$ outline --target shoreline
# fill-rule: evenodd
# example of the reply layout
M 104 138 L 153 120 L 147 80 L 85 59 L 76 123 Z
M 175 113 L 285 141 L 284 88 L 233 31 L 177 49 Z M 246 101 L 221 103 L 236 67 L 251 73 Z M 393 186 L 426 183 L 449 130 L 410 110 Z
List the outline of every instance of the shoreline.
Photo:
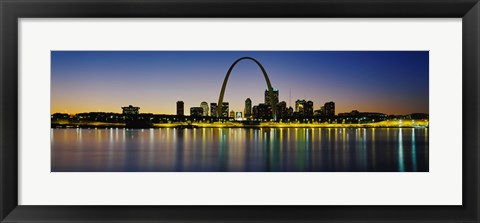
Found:
M 197 128 L 429 128 L 429 122 L 424 120 L 392 120 L 390 121 L 386 121 L 374 123 L 350 124 L 338 124 L 316 123 L 272 123 L 274 122 L 261 123 L 252 125 L 234 122 L 220 123 L 159 123 L 146 126 L 127 127 L 125 123 L 99 123 L 101 122 L 93 123 L 51 123 L 51 129 L 62 128 L 83 128 L 87 129 L 96 128 L 113 128 L 136 129 L 166 128 L 190 129 Z

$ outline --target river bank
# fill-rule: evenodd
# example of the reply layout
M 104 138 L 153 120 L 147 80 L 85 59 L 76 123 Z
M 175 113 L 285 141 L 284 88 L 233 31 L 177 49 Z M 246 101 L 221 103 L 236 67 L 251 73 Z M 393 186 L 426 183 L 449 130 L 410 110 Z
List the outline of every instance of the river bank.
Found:
M 151 128 L 425 128 L 429 126 L 429 120 L 388 120 L 386 121 L 371 123 L 350 124 L 328 123 L 292 123 L 270 122 L 255 123 L 229 122 L 203 123 L 200 122 L 196 123 L 187 123 L 183 122 L 173 123 L 155 123 L 147 126 L 139 127 L 144 129 Z M 89 122 L 84 122 L 82 123 L 52 123 L 50 128 L 127 128 L 126 124 L 122 123 Z

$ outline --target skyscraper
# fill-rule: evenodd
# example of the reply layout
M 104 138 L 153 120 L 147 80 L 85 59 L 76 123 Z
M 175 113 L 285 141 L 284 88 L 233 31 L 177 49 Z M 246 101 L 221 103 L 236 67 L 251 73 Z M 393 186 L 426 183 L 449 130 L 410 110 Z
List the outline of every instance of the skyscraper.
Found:
M 307 101 L 298 99 L 297 101 L 296 99 L 295 106 L 295 112 L 297 112 L 302 115 L 306 114 L 305 113 L 306 102 Z
M 288 116 L 287 111 L 287 105 L 285 101 L 284 101 L 277 103 L 277 116 L 281 118 L 287 117 Z
M 208 103 L 204 101 L 205 102 L 201 102 L 200 107 L 202 107 L 203 111 L 203 115 L 201 116 L 208 116 L 208 108 L 209 110 L 208 105 Z
M 252 102 L 250 98 L 247 98 L 245 101 L 245 108 L 244 113 L 246 118 L 250 117 L 252 114 Z
M 217 103 L 210 103 L 210 115 L 213 117 L 218 117 L 217 110 Z
M 177 100 L 176 105 L 177 116 L 184 116 L 184 102 L 182 101 L 178 101 Z
M 228 115 L 229 109 L 229 103 L 227 102 L 223 102 L 222 105 L 222 112 L 221 117 L 226 118 L 227 118 L 229 114 Z
M 329 117 L 331 117 L 335 116 L 335 103 L 332 101 L 325 103 L 324 107 L 325 111 L 325 115 Z
M 279 101 L 279 90 L 274 88 L 272 89 L 273 91 L 274 100 L 272 103 L 270 100 L 270 96 L 269 91 L 267 88 L 265 91 L 264 98 L 265 104 L 272 107 L 277 105 Z
M 308 101 L 306 104 L 305 111 L 305 116 L 311 116 L 309 117 L 313 116 L 313 106 L 314 106 L 312 101 Z

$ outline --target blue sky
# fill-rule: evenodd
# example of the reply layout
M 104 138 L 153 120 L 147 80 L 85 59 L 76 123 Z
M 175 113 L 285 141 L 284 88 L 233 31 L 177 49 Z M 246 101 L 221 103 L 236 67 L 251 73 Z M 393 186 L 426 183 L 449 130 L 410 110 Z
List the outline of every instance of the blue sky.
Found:
M 315 110 L 328 101 L 335 101 L 337 112 L 347 112 L 354 110 L 385 113 L 390 114 L 428 113 L 429 71 L 429 51 L 51 51 L 51 84 L 52 113 L 61 112 L 74 113 L 91 111 L 122 112 L 120 107 L 132 104 L 141 107 L 141 112 L 163 114 L 175 114 L 175 101 L 184 100 L 186 111 L 190 107 L 199 106 L 202 101 L 217 102 L 223 80 L 229 67 L 236 59 L 246 56 L 256 58 L 265 68 L 274 87 L 280 90 L 280 101 L 285 101 L 293 107 L 296 99 L 313 100 Z M 243 60 L 235 67 L 229 79 L 224 101 L 229 101 L 231 110 L 243 112 L 245 98 L 251 98 L 253 104 L 263 103 L 266 85 L 262 72 L 253 61 Z

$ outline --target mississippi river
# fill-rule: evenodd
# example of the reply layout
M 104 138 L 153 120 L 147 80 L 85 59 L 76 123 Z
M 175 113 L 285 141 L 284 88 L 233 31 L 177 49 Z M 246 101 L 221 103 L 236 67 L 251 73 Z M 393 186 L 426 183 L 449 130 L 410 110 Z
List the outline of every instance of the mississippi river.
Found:
M 58 172 L 413 172 L 429 172 L 429 159 L 428 128 L 205 128 L 185 129 L 169 128 L 147 129 L 126 129 L 122 128 L 94 129 L 70 128 L 72 129 L 51 129 L 51 172 Z

